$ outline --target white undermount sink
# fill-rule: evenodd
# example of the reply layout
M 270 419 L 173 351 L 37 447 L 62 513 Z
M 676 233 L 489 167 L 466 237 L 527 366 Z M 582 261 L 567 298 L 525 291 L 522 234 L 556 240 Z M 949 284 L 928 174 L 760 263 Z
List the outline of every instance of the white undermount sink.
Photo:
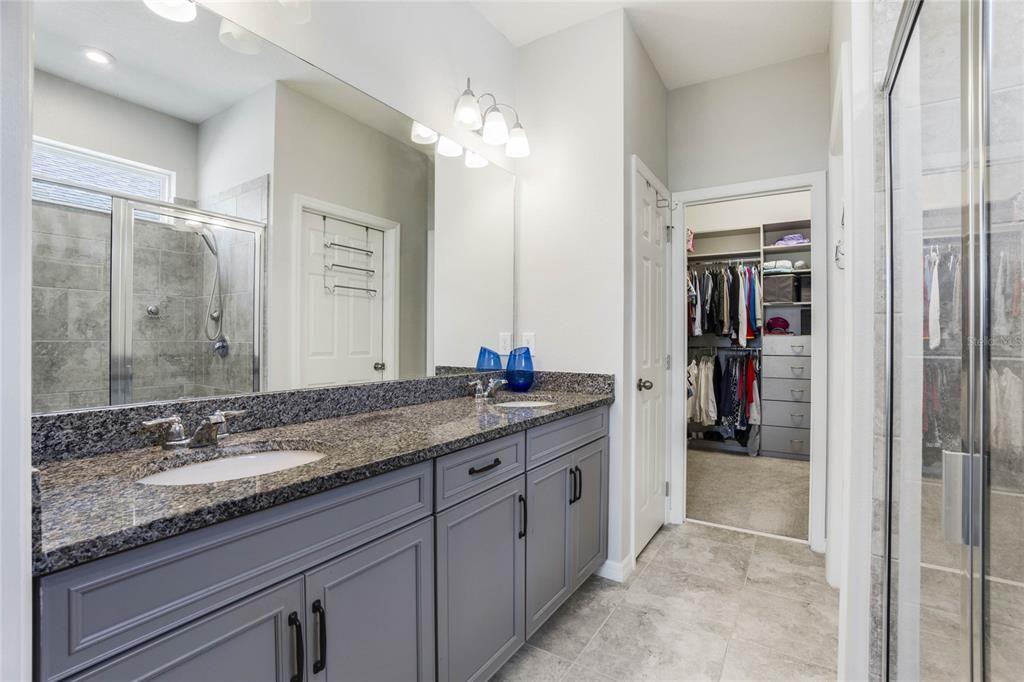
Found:
M 495 404 L 499 407 L 508 408 L 534 408 L 553 406 L 555 402 L 537 400 L 539 401 L 532 401 L 525 400 L 521 401 L 510 401 Z
M 171 469 L 142 478 L 138 482 L 143 484 L 168 486 L 204 484 L 226 481 L 268 474 L 311 463 L 322 459 L 324 455 L 316 452 L 304 450 L 274 450 L 254 453 L 230 456 L 183 466 Z

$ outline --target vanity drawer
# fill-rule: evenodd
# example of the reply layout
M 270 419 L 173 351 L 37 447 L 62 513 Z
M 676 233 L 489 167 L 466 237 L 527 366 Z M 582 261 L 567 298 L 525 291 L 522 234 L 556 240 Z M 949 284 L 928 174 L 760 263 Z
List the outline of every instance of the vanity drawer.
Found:
M 527 469 L 531 469 L 596 440 L 608 434 L 608 408 L 602 407 L 562 419 L 528 430 L 527 435 Z
M 810 428 L 810 403 L 804 402 L 791 402 L 768 400 L 762 400 L 762 424 L 766 426 L 777 426 L 798 428 L 803 429 Z
M 811 381 L 802 379 L 785 379 L 763 378 L 761 389 L 761 400 L 778 400 L 794 402 L 811 402 Z
M 806 429 L 772 426 L 762 426 L 761 450 L 791 454 L 809 455 L 810 430 Z
M 765 334 L 762 339 L 763 352 L 765 355 L 782 356 L 811 356 L 811 335 L 801 335 L 797 336 Z
M 522 432 L 440 457 L 436 461 L 436 510 L 440 511 L 525 472 L 526 452 L 526 433 Z
M 762 376 L 766 378 L 811 379 L 811 358 L 796 356 L 764 356 L 763 361 L 763 367 Z
M 37 612 L 47 615 L 39 622 L 37 679 L 56 680 L 144 642 L 429 515 L 433 507 L 433 462 L 425 462 L 247 515 L 39 578 Z

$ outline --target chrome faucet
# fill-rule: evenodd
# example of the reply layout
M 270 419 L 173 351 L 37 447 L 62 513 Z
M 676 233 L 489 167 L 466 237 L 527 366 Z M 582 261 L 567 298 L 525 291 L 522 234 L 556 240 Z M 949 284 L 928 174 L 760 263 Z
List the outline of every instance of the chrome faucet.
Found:
M 227 411 L 218 411 L 204 418 L 191 437 L 186 439 L 181 417 L 177 415 L 143 422 L 142 426 L 145 430 L 157 432 L 158 436 L 158 443 L 166 450 L 172 450 L 184 448 L 198 448 L 216 445 L 218 441 L 228 435 L 227 426 L 228 418 L 245 415 L 247 410 Z
M 508 383 L 505 379 L 490 378 L 485 388 L 482 380 L 469 381 L 467 385 L 474 388 L 474 396 L 476 400 L 481 401 L 487 400 L 493 398 L 497 390 Z

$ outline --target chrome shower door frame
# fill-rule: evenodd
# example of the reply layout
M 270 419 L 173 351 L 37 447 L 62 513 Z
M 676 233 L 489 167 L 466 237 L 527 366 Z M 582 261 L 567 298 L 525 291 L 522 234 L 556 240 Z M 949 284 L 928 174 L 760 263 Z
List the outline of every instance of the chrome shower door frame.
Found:
M 247 232 L 254 237 L 253 324 L 253 391 L 259 391 L 261 384 L 261 370 L 264 294 L 262 282 L 265 265 L 264 258 L 264 223 L 168 204 L 114 195 L 112 199 L 111 244 L 111 272 L 110 405 L 120 405 L 133 403 L 133 359 L 134 331 L 132 321 L 132 303 L 134 296 L 134 275 L 133 268 L 135 215 L 138 211 L 174 219 L 192 220 L 208 225 Z

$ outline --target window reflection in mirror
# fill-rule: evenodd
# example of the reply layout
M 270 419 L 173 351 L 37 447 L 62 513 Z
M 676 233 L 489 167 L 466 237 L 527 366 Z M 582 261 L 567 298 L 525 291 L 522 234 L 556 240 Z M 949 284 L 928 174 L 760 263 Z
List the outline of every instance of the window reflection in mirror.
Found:
M 255 35 L 222 43 L 220 16 L 201 6 L 195 21 L 180 25 L 157 17 L 140 2 L 47 2 L 35 7 L 36 67 L 34 90 L 33 217 L 33 411 L 44 412 L 138 402 L 418 377 L 435 373 L 435 366 L 472 366 L 480 346 L 498 347 L 500 336 L 513 334 L 514 177 L 495 165 L 474 169 L 410 140 L 411 119 Z

